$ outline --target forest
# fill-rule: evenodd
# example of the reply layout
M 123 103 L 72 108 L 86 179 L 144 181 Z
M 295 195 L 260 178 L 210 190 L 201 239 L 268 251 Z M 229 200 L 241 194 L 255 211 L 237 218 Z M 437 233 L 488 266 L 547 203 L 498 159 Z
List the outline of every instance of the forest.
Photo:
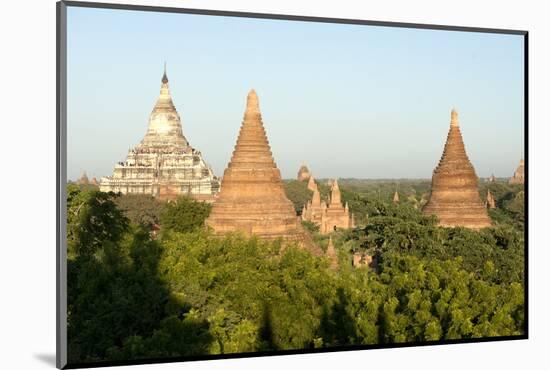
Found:
M 426 201 L 431 183 L 425 180 L 369 180 L 343 179 L 339 181 L 343 199 L 356 216 L 357 228 L 336 231 L 331 236 L 339 258 L 338 269 L 331 268 L 328 258 L 315 256 L 295 246 L 282 247 L 282 241 L 268 242 L 238 234 L 217 239 L 203 226 L 212 206 L 184 197 L 164 204 L 149 196 L 121 195 L 100 192 L 94 187 L 69 183 L 67 189 L 68 296 L 68 345 L 69 363 L 86 363 L 104 361 L 318 348 L 523 335 L 525 330 L 524 311 L 524 223 L 524 186 L 483 182 L 478 186 L 483 199 L 489 187 L 496 200 L 498 208 L 488 211 L 495 226 L 478 231 L 461 228 L 439 228 L 435 216 L 425 217 L 420 209 Z M 311 195 L 305 183 L 289 180 L 284 182 L 287 194 L 299 213 Z M 352 256 L 356 251 L 373 256 L 375 263 L 368 267 L 358 268 L 352 265 Z M 315 224 L 303 223 L 318 245 L 326 249 L 328 236 L 320 235 Z M 320 193 L 326 198 L 330 189 L 324 181 L 319 182 Z M 399 192 L 400 202 L 391 202 L 395 190 Z

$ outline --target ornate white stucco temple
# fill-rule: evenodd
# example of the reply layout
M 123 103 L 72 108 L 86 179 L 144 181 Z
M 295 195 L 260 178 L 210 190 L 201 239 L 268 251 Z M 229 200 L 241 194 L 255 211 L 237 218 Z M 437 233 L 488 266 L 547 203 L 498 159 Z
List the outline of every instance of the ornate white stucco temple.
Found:
M 187 195 L 199 200 L 212 201 L 219 192 L 220 182 L 202 156 L 201 152 L 191 147 L 183 134 L 180 116 L 176 110 L 170 94 L 167 75 L 165 69 L 162 81 L 159 98 L 149 118 L 148 129 L 144 138 L 137 146 L 129 150 L 126 160 L 116 165 L 112 176 L 101 178 L 99 186 L 100 191 L 127 194 L 148 194 L 164 200 L 173 199 L 180 195 Z

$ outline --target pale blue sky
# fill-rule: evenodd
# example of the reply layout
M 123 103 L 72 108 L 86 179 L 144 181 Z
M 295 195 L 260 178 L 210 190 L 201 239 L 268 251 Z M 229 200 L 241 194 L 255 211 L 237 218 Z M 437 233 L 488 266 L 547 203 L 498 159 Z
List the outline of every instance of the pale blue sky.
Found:
M 265 126 L 276 162 L 285 178 L 295 177 L 301 163 L 306 162 L 316 177 L 397 178 L 429 178 L 441 155 L 449 125 L 451 107 L 457 107 L 467 152 L 479 176 L 511 176 L 523 152 L 524 90 L 523 36 L 241 18 L 68 7 L 68 178 L 75 179 L 85 169 L 90 177 L 110 175 L 116 162 L 124 160 L 128 149 L 136 145 L 145 134 L 149 115 L 158 96 L 164 60 L 168 65 L 168 74 L 173 100 L 182 119 L 184 133 L 192 146 L 200 150 L 217 175 L 222 175 L 233 150 L 242 119 L 247 91 L 253 87 L 258 93 Z

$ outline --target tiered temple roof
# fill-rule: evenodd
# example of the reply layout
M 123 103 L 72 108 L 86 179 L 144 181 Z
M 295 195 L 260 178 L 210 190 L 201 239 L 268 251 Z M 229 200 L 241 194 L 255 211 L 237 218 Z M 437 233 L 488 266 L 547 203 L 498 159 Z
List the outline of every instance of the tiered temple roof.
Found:
M 474 229 L 478 229 L 490 226 L 491 222 L 486 209 L 480 198 L 478 190 L 478 179 L 474 169 L 466 153 L 458 121 L 458 113 L 453 109 L 451 113 L 451 121 L 450 128 L 441 160 L 433 172 L 431 193 L 428 201 L 422 210 L 425 214 L 438 216 L 440 226 L 449 227 L 461 226 Z
M 512 184 L 524 184 L 524 159 L 522 158 L 518 167 L 514 173 L 514 175 L 510 178 L 509 183 Z
M 112 176 L 101 178 L 99 186 L 101 191 L 107 192 L 111 191 L 126 194 L 147 194 L 155 196 L 161 199 L 172 199 L 182 194 L 191 196 L 197 199 L 208 201 L 213 201 L 219 190 L 219 180 L 215 177 L 211 168 L 204 160 L 200 152 L 191 147 L 183 134 L 180 116 L 176 110 L 169 89 L 168 80 L 165 69 L 161 84 L 160 95 L 150 116 L 146 135 L 136 147 L 129 150 L 126 160 L 116 165 Z
M 292 203 L 286 196 L 279 169 L 275 164 L 263 124 L 260 111 L 258 97 L 255 91 L 251 90 L 248 95 L 245 114 L 233 155 L 224 173 L 219 197 L 214 204 L 210 216 L 205 223 L 219 235 L 239 231 L 259 236 L 264 239 L 273 239 L 281 237 L 288 241 L 296 241 L 303 246 L 310 247 L 318 253 L 322 251 L 308 242 L 308 236 L 303 228 L 296 214 Z

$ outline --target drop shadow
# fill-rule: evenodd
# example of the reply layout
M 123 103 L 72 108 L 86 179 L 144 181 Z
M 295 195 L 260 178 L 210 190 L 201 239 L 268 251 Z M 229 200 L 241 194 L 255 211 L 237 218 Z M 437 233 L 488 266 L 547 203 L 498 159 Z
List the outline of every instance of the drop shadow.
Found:
M 34 354 L 33 357 L 38 360 L 47 365 L 54 367 L 56 367 L 56 355 L 51 353 L 42 353 L 40 354 Z

